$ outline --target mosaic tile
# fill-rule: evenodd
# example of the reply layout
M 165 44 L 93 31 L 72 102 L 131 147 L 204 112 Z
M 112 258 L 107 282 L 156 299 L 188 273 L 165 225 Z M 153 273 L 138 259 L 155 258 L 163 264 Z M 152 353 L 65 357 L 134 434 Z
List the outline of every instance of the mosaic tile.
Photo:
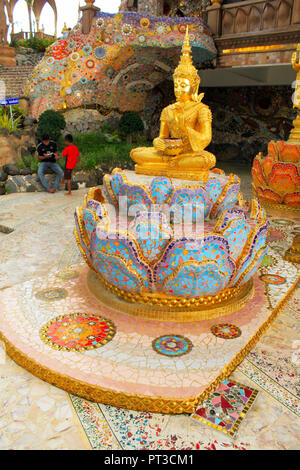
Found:
M 152 347 L 156 352 L 165 356 L 175 357 L 190 353 L 193 346 L 192 342 L 187 338 L 180 335 L 164 335 L 158 338 L 157 338 L 152 341 Z
M 258 391 L 254 389 L 230 380 L 225 380 L 219 385 L 213 393 L 199 405 L 192 417 L 192 418 L 230 435 L 231 436 L 235 437 L 238 431 L 240 425 L 253 403 L 257 395 Z
M 108 319 L 90 315 L 77 313 L 78 314 L 64 315 L 53 319 L 40 329 L 40 335 L 43 341 L 48 345 L 56 349 L 64 351 L 73 351 L 71 350 L 82 351 L 97 348 L 102 346 L 111 341 L 116 331 L 114 324 Z

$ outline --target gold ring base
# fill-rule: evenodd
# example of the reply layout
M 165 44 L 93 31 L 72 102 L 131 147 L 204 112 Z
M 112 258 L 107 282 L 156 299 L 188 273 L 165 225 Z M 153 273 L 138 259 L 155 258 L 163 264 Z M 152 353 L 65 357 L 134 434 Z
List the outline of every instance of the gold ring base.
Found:
M 191 172 L 190 171 L 174 169 L 169 167 L 165 168 L 150 168 L 142 166 L 143 165 L 135 165 L 135 170 L 136 174 L 140 174 L 154 176 L 163 176 L 171 178 L 177 178 L 187 180 L 197 181 L 201 181 L 206 182 L 209 176 L 209 169 L 197 170 L 196 169 Z
M 205 305 L 203 302 L 197 304 L 197 299 L 186 299 L 186 305 L 182 304 L 179 307 L 173 304 L 174 299 L 162 299 L 166 302 L 161 305 L 147 303 L 128 301 L 124 300 L 118 293 L 113 292 L 106 286 L 101 278 L 94 271 L 90 270 L 87 277 L 87 285 L 92 294 L 103 304 L 124 313 L 146 319 L 160 321 L 166 321 L 185 322 L 207 320 L 231 314 L 244 307 L 247 302 L 254 296 L 254 285 L 252 279 L 240 287 L 236 288 L 235 295 L 226 300 L 222 300 L 217 303 L 212 295 Z
M 262 207 L 264 207 L 268 214 L 268 215 L 276 217 L 284 218 L 289 217 L 296 218 L 300 218 L 300 209 L 296 207 L 290 205 L 277 203 L 273 203 L 263 200 L 256 194 L 255 189 L 253 190 L 255 195 L 259 201 Z

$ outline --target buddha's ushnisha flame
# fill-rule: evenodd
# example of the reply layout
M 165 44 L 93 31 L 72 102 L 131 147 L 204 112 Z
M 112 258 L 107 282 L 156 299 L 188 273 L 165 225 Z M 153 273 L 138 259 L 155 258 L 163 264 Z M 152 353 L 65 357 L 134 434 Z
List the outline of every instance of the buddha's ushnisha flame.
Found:
M 188 78 L 199 81 L 200 79 L 197 70 L 193 64 L 192 60 L 191 49 L 190 43 L 189 36 L 188 26 L 187 25 L 186 30 L 185 38 L 183 43 L 181 57 L 178 65 L 174 73 L 173 77 L 181 77 Z

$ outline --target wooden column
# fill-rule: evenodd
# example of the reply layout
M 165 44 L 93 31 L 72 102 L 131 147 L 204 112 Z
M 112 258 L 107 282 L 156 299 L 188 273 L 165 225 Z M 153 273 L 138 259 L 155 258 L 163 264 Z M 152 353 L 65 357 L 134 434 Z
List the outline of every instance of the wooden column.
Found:
M 219 37 L 222 33 L 221 28 L 222 30 L 222 5 L 219 3 L 214 3 L 214 4 L 206 8 L 207 14 L 207 23 L 211 30 L 213 35 L 217 37 Z
M 300 22 L 300 0 L 294 0 L 293 7 L 292 15 L 292 19 L 291 24 L 299 24 Z
M 90 31 L 92 23 L 94 16 L 97 11 L 100 11 L 100 8 L 96 7 L 91 4 L 82 7 L 80 7 L 80 11 L 82 11 L 82 33 L 87 35 Z

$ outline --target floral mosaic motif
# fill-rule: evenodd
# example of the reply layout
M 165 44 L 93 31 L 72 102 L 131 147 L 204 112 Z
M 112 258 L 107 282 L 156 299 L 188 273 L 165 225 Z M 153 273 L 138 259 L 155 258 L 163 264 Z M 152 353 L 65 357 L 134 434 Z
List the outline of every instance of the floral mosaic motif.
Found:
M 233 339 L 239 337 L 242 333 L 240 329 L 236 326 L 232 324 L 228 323 L 221 323 L 211 327 L 211 331 L 213 335 L 219 338 L 226 339 Z
M 38 292 L 35 295 L 37 299 L 49 302 L 54 301 L 61 300 L 67 297 L 67 295 L 68 295 L 66 290 L 61 288 L 48 288 L 50 289 L 45 289 Z
M 290 226 L 294 225 L 294 222 L 290 220 L 286 219 L 272 219 L 272 223 L 279 224 L 277 225 L 284 226 Z
M 181 237 L 176 236 L 177 219 L 168 220 L 165 213 L 150 211 L 141 203 L 127 230 L 120 228 L 127 219 L 120 211 L 120 226 L 111 223 L 99 201 L 90 203 L 94 196 L 91 192 L 85 201 L 86 209 L 78 208 L 75 213 L 76 239 L 87 262 L 96 272 L 110 284 L 126 291 L 137 293 L 164 293 L 169 296 L 186 298 L 214 295 L 229 287 L 237 286 L 245 283 L 254 275 L 266 253 L 266 239 L 268 228 L 264 211 L 257 211 L 255 222 L 251 221 L 244 211 L 238 208 L 234 208 L 224 211 L 216 222 L 215 228 L 208 222 L 209 235 L 198 235 L 192 234 Z M 137 185 L 128 182 L 125 173 L 121 184 L 120 170 L 115 170 L 113 175 L 118 176 L 115 180 L 121 194 L 131 194 L 136 201 L 150 203 L 149 189 L 139 186 L 140 192 L 136 190 Z M 162 180 L 164 198 L 171 189 L 168 178 L 160 179 L 156 178 L 151 187 L 157 191 Z M 96 212 L 104 214 L 103 220 L 97 219 Z M 202 199 L 204 188 L 200 193 Z
M 269 230 L 267 237 L 267 241 L 268 243 L 272 243 L 277 241 L 281 241 L 285 239 L 286 238 L 286 234 L 283 230 L 279 230 L 273 227 L 272 226 Z
M 140 293 L 142 289 L 142 283 L 140 279 L 139 273 L 133 269 L 129 269 L 125 262 L 121 259 L 115 256 L 111 256 L 103 255 L 100 251 L 94 256 L 93 265 L 94 267 L 105 280 L 119 288 L 127 290 L 131 292 Z
M 258 393 L 258 391 L 250 387 L 228 380 L 224 380 L 208 398 L 204 400 L 202 404 L 198 407 L 192 417 L 194 419 L 210 426 L 234 437 L 235 437 L 242 422 L 253 403 Z
M 286 278 L 276 274 L 262 274 L 260 277 L 260 279 L 264 282 L 268 284 L 271 284 L 278 285 L 286 283 Z
M 65 280 L 69 280 L 77 278 L 79 275 L 80 274 L 76 271 L 71 269 L 66 269 L 64 270 L 59 272 L 57 275 L 60 279 Z
M 157 338 L 153 340 L 152 345 L 154 351 L 165 356 L 174 357 L 180 356 L 184 355 L 188 353 L 192 350 L 193 346 L 192 342 L 187 338 L 180 335 L 176 335 L 170 334 L 168 335 L 164 335 Z
M 276 265 L 276 258 L 268 254 L 266 254 L 262 260 L 261 267 L 269 267 L 274 265 L 275 263 Z
M 45 326 L 41 328 L 40 333 L 41 339 L 48 345 L 56 349 L 67 351 L 83 351 L 97 348 L 104 345 L 111 340 L 115 334 L 116 329 L 112 321 L 95 315 L 87 314 L 77 313 L 75 314 L 65 315 L 57 317 L 48 322 Z
M 268 145 L 268 154 L 264 158 L 261 153 L 256 156 L 253 162 L 252 172 L 254 192 L 260 199 L 269 203 L 287 204 L 296 208 L 299 207 L 300 199 L 300 153 L 298 145 L 287 144 L 285 141 L 271 141 Z

